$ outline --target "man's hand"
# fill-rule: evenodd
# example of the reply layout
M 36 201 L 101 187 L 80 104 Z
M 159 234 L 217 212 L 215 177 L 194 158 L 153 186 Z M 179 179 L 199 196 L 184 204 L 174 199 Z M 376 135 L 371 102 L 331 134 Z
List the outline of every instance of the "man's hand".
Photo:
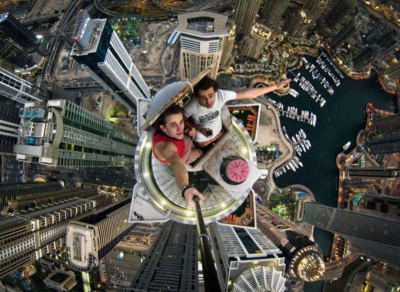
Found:
M 197 130 L 193 127 L 184 132 L 186 133 L 186 134 L 192 138 L 193 141 L 195 138 L 195 134 L 196 136 Z
M 198 197 L 200 201 L 204 200 L 204 195 L 199 192 L 196 188 L 192 187 L 188 188 L 184 191 L 184 196 L 186 201 L 188 205 L 188 207 L 194 207 L 194 204 L 193 197 L 197 196 Z
M 276 84 L 276 88 L 279 89 L 283 87 L 292 81 L 290 80 L 292 79 L 285 79 L 285 80 Z

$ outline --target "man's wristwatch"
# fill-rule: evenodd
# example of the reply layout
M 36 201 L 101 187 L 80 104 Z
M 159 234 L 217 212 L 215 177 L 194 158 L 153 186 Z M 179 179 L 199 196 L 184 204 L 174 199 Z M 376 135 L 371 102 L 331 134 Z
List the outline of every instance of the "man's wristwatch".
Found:
M 190 188 L 194 188 L 194 186 L 190 184 L 188 184 L 184 185 L 181 189 L 181 194 L 184 199 L 185 199 L 185 198 L 184 194 L 186 190 Z

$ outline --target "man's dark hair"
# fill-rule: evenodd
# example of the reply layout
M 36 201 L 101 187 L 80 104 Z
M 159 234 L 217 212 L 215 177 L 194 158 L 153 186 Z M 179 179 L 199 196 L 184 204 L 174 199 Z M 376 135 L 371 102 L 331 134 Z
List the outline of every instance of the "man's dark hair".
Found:
M 164 111 L 159 117 L 154 124 L 157 129 L 160 125 L 164 125 L 165 127 L 165 121 L 167 116 L 175 114 L 183 113 L 183 109 L 179 105 L 173 104 Z
M 219 88 L 220 87 L 217 81 L 213 79 L 208 76 L 204 76 L 194 87 L 194 93 L 197 98 L 199 90 L 206 90 L 212 87 L 213 87 L 214 91 L 217 91 Z

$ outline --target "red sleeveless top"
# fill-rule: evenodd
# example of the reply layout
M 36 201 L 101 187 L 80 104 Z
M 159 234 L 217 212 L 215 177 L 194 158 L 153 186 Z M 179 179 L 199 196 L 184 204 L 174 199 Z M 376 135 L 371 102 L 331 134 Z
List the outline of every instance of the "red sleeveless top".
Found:
M 153 134 L 152 141 L 152 145 L 155 146 L 157 143 L 162 142 L 170 142 L 176 145 L 177 149 L 177 153 L 180 158 L 182 158 L 184 154 L 185 148 L 185 143 L 183 139 L 182 140 L 178 140 L 170 137 L 158 132 L 156 132 Z M 153 149 L 153 153 L 154 155 L 157 159 L 158 160 L 163 163 L 165 164 L 169 163 L 165 160 L 162 160 L 157 157 L 154 151 L 154 148 Z

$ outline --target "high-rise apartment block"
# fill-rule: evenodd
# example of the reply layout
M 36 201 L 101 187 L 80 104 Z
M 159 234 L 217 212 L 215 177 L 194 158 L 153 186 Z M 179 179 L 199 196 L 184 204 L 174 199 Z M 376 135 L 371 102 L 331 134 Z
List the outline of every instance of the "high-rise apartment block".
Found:
M 41 99 L 31 94 L 32 88 L 32 84 L 29 82 L 23 79 L 0 67 L 0 95 L 16 101 L 23 104 L 27 102 L 32 102 L 36 101 L 41 102 Z
M 20 49 L 15 45 L 9 41 L 5 39 L 0 38 L 0 59 L 1 63 L 0 63 L 2 67 L 8 67 L 12 69 L 17 68 L 28 68 L 33 66 L 36 64 L 29 55 Z
M 353 59 L 353 67 L 355 71 L 359 71 L 366 70 L 370 65 L 371 67 L 371 63 L 375 61 L 380 54 L 380 49 L 378 45 L 375 45 L 368 47 L 365 49 L 360 53 Z
M 234 21 L 236 25 L 237 32 L 245 36 L 249 35 L 252 31 L 253 26 L 258 12 L 260 8 L 262 1 L 260 0 L 237 0 L 236 5 L 234 16 Z
M 375 114 L 372 122 L 371 129 L 372 134 L 368 137 L 367 144 L 370 153 L 375 154 L 385 154 L 396 153 L 399 151 L 400 143 L 400 114 L 388 115 L 383 115 Z
M 152 247 L 148 253 L 147 257 L 140 267 L 128 290 L 137 292 L 142 291 L 198 291 L 198 240 L 196 227 L 192 225 L 187 225 L 171 221 L 169 221 L 162 227 L 158 236 L 155 240 Z
M 225 42 L 223 48 L 222 56 L 220 64 L 221 67 L 226 68 L 230 63 L 233 57 L 233 51 L 235 42 L 236 34 L 236 26 L 234 23 L 230 22 L 229 21 L 228 30 L 229 35 L 226 37 Z
M 114 97 L 132 112 L 136 112 L 137 99 L 150 99 L 150 90 L 137 68 L 133 62 L 123 43 L 106 19 L 91 19 L 86 10 L 79 10 L 73 38 L 75 42 L 72 49 L 71 56 L 89 72 L 93 78 L 107 90 Z
M 391 65 L 388 69 L 386 69 L 384 73 L 390 77 L 391 78 L 395 80 L 400 78 L 400 63 L 399 63 Z
M 327 14 L 325 18 L 325 22 L 326 26 L 330 29 L 333 29 L 337 25 L 353 10 L 356 5 L 356 1 L 354 0 L 344 0 L 342 1 L 336 1 L 335 5 L 332 8 Z
M 263 51 L 267 40 L 266 36 L 253 32 L 252 34 L 244 39 L 244 44 L 242 45 L 241 54 L 248 57 L 255 59 L 258 59 Z
M 287 8 L 290 3 L 290 0 L 267 0 L 264 2 L 264 6 L 262 9 L 262 13 L 263 17 L 267 24 L 273 25 L 277 25 L 280 21 Z
M 290 36 L 297 37 L 306 37 L 306 34 L 307 30 L 311 23 L 311 21 L 308 16 L 305 10 L 300 10 L 293 14 L 286 20 L 285 24 L 285 28 Z
M 400 247 L 398 243 L 400 240 L 400 235 L 398 231 L 400 228 L 400 220 L 392 216 L 379 217 L 372 214 L 366 214 L 340 209 L 338 209 L 322 205 L 315 202 L 306 202 L 304 205 L 304 221 L 315 226 L 338 234 L 352 243 L 362 248 L 374 257 L 396 264 L 400 263 Z
M 212 65 L 213 69 L 209 75 L 212 78 L 216 78 L 222 56 L 225 40 L 229 34 L 227 28 L 227 16 L 203 11 L 205 12 L 196 12 L 178 15 L 179 25 L 176 30 L 180 33 L 181 50 L 180 51 L 180 79 L 192 80 L 200 73 Z
M 285 260 L 277 246 L 269 239 L 257 229 L 240 228 L 214 223 L 210 225 L 210 236 L 212 239 L 213 253 L 221 288 L 221 291 L 256 291 L 257 289 L 263 291 L 285 291 L 285 284 L 286 280 L 285 273 Z
M 19 45 L 25 50 L 28 48 L 35 46 L 39 43 L 39 39 L 28 29 L 21 23 L 11 14 L 8 12 L 0 14 L 0 32 L 4 37 L 8 37 L 12 39 L 12 40 Z
M 360 15 L 355 17 L 355 18 L 351 20 L 334 36 L 329 43 L 332 48 L 336 48 L 340 46 L 350 38 L 360 32 L 363 28 L 368 22 L 368 19 Z
M 66 246 L 69 253 L 69 263 L 71 267 L 77 271 L 89 271 L 94 267 L 98 267 L 100 260 L 131 230 L 134 225 L 127 220 L 129 213 L 131 197 L 129 197 L 114 203 L 106 207 L 91 213 L 80 219 L 69 222 L 67 230 L 66 242 Z
M 56 166 L 73 167 L 104 167 L 127 166 L 133 165 L 133 155 L 136 143 L 135 138 L 131 135 L 117 128 L 107 121 L 70 101 L 64 100 L 49 100 L 46 106 L 31 104 L 26 104 L 20 112 L 22 123 L 17 145 L 13 148 L 18 160 Z
M 3 218 L 0 222 L 0 244 L 1 248 L 0 257 L 0 277 L 2 277 L 27 266 L 33 263 L 44 255 L 55 256 L 56 251 L 66 246 L 67 225 L 70 220 L 80 218 L 97 207 L 98 195 L 86 199 L 76 198 L 68 202 L 47 207 L 43 209 L 23 214 L 15 213 L 11 216 Z M 85 194 L 85 189 L 80 191 Z M 103 201 L 102 196 L 99 200 Z M 43 193 L 47 192 L 43 189 Z
M 313 24 L 318 20 L 327 7 L 329 1 L 327 0 L 322 0 L 318 1 L 312 0 L 308 0 L 304 5 L 304 9 L 308 18 L 309 20 L 310 18 L 310 23 Z
M 16 106 L 15 101 L 0 96 L 0 152 L 5 153 L 12 153 L 14 145 L 17 143 L 19 123 L 19 110 Z

